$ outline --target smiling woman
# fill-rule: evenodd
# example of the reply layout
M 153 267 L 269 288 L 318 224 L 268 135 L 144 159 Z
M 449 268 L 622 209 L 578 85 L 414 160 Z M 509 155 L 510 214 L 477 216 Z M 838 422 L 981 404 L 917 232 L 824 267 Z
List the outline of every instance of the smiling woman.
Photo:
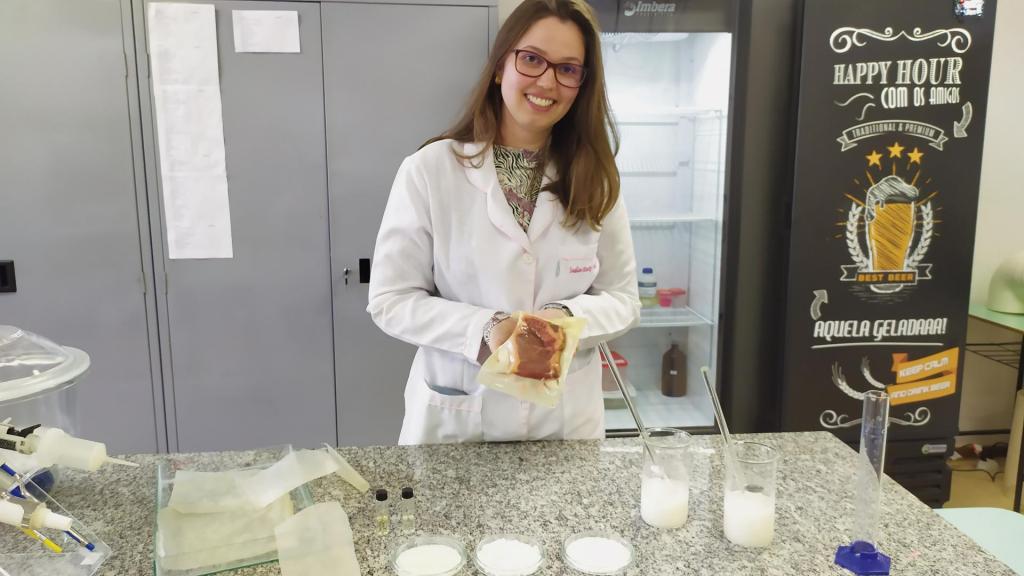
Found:
M 614 162 L 617 136 L 609 115 L 595 14 L 583 0 L 526 0 L 505 20 L 463 116 L 448 132 L 431 140 L 401 164 L 377 238 L 367 309 L 384 332 L 419 347 L 406 388 L 402 443 L 602 437 L 604 432 L 601 368 L 594 346 L 627 332 L 639 319 L 636 270 L 628 218 L 619 195 L 619 175 Z M 480 365 L 511 336 L 516 325 L 510 314 L 521 310 L 548 320 L 573 315 L 587 320 L 576 359 L 568 369 L 561 406 L 536 406 L 477 383 Z
M 584 0 L 525 0 L 508 18 L 497 35 L 489 60 L 471 96 L 466 112 L 451 130 L 432 140 L 451 139 L 461 142 L 477 142 L 543 151 L 560 175 L 550 188 L 566 208 L 569 223 L 583 222 L 597 228 L 618 199 L 619 175 L 614 160 L 618 145 L 618 133 L 610 119 L 596 17 Z

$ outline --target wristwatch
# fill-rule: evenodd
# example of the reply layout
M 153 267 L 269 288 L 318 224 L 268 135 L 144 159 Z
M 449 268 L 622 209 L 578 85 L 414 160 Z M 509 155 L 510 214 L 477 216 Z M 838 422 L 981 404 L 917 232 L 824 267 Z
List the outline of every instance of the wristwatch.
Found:
M 511 317 L 511 315 L 507 313 L 499 311 L 493 315 L 489 321 L 485 325 L 483 329 L 483 340 L 486 345 L 490 346 L 490 337 L 494 327 L 501 323 L 503 321 Z
M 569 318 L 574 316 L 572 312 L 568 307 L 563 304 L 559 303 L 549 303 L 541 307 L 541 310 L 554 309 L 560 310 L 564 312 Z

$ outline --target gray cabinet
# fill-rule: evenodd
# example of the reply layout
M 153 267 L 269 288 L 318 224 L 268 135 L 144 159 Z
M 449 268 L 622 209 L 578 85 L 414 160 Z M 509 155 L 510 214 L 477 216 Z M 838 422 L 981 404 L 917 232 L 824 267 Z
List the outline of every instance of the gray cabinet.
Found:
M 392 444 L 398 437 L 403 411 L 402 394 L 413 350 L 381 334 L 365 312 L 367 291 L 360 279 L 360 259 L 369 259 L 392 180 L 401 159 L 454 121 L 485 59 L 498 21 L 495 0 L 403 0 L 399 3 L 337 1 L 201 0 L 216 6 L 220 84 L 234 256 L 230 259 L 178 260 L 168 259 L 146 29 L 146 0 L 2 0 L 0 10 L 0 260 L 15 260 L 18 292 L 0 294 L 0 323 L 18 325 L 90 352 L 94 367 L 81 383 L 82 434 L 108 443 L 113 451 L 216 450 L 294 443 Z M 235 53 L 231 10 L 297 10 L 302 52 L 295 54 Z
M 217 2 L 216 9 L 220 83 L 234 255 L 232 259 L 172 260 L 165 257 L 166 229 L 162 217 L 155 220 L 162 233 L 153 240 L 165 281 L 157 283 L 160 295 L 171 447 L 181 451 L 235 449 L 287 443 L 308 447 L 336 440 L 336 429 L 323 80 L 321 49 L 320 4 L 305 2 Z M 301 53 L 235 53 L 231 10 L 293 10 L 299 13 Z M 147 127 L 149 148 L 156 149 L 155 126 L 150 117 Z M 159 180 L 154 173 L 150 188 L 159 191 Z M 162 203 L 154 196 L 153 206 L 162 209 Z
M 276 2 L 251 0 L 240 2 L 215 1 L 218 29 L 220 80 L 234 256 L 224 260 L 170 260 L 164 257 L 165 225 L 159 216 L 158 171 L 149 170 L 153 223 L 162 231 L 154 239 L 170 447 L 179 450 L 242 448 L 286 442 L 307 446 L 326 441 L 348 444 L 384 444 L 396 442 L 403 413 L 402 393 L 413 351 L 379 332 L 365 311 L 368 291 L 360 279 L 359 259 L 369 259 L 391 183 L 401 159 L 453 121 L 486 58 L 496 23 L 496 6 L 423 3 Z M 233 52 L 232 9 L 295 10 L 299 13 L 301 54 L 241 54 Z M 155 128 L 146 105 L 148 164 L 157 165 Z
M 456 119 L 488 55 L 490 36 L 496 25 L 496 7 L 480 6 L 338 3 L 323 3 L 325 84 L 331 215 L 331 255 L 333 272 L 335 352 L 339 443 L 346 445 L 391 444 L 397 441 L 404 410 L 403 391 L 415 348 L 387 337 L 372 322 L 366 311 L 368 285 L 360 279 L 360 260 L 372 257 L 375 239 L 394 176 L 403 158 L 412 153 L 427 139 L 442 132 Z
M 164 427 L 159 387 L 153 387 L 159 359 L 148 343 L 155 341 L 154 302 L 146 282 L 150 267 L 148 230 L 146 200 L 141 172 L 134 168 L 142 153 L 138 135 L 138 103 L 129 0 L 4 0 L 0 5 L 0 258 L 15 260 L 17 293 L 0 293 L 0 323 L 18 326 L 89 352 L 93 369 L 79 382 L 80 435 L 105 442 L 113 452 L 154 451 L 163 446 Z

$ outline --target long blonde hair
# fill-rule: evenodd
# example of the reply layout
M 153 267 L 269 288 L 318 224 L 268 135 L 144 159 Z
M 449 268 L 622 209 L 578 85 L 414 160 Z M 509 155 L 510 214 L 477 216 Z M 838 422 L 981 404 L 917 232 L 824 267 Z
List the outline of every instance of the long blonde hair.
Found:
M 618 132 L 610 116 L 600 46 L 599 27 L 594 13 L 584 0 L 524 0 L 506 20 L 497 35 L 487 63 L 471 95 L 465 113 L 451 129 L 427 142 L 450 139 L 463 143 L 474 142 L 487 144 L 482 150 L 473 156 L 464 156 L 456 151 L 463 161 L 478 165 L 484 153 L 494 144 L 499 132 L 503 103 L 500 87 L 494 80 L 499 67 L 528 29 L 539 20 L 552 16 L 574 23 L 584 36 L 587 75 L 570 110 L 552 129 L 545 158 L 555 166 L 557 177 L 544 188 L 559 198 L 566 212 L 565 226 L 574 226 L 585 223 L 596 230 L 614 206 L 619 196 L 620 180 L 614 158 L 619 146 Z

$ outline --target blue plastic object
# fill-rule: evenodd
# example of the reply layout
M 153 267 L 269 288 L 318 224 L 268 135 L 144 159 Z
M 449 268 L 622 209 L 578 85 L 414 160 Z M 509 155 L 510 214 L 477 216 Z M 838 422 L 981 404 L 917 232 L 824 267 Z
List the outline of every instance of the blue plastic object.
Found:
M 31 484 L 28 486 L 30 495 L 38 499 L 45 499 L 45 492 L 49 492 L 55 484 L 55 478 L 53 472 L 47 469 L 45 469 L 36 473 L 31 479 Z M 0 469 L 12 477 L 17 477 L 18 473 L 5 464 L 0 464 Z M 11 495 L 18 498 L 25 498 L 21 490 L 21 486 L 16 486 L 9 491 Z
M 861 541 L 855 541 L 851 545 L 838 547 L 834 563 L 858 575 L 890 575 L 891 558 L 879 551 L 872 543 Z

